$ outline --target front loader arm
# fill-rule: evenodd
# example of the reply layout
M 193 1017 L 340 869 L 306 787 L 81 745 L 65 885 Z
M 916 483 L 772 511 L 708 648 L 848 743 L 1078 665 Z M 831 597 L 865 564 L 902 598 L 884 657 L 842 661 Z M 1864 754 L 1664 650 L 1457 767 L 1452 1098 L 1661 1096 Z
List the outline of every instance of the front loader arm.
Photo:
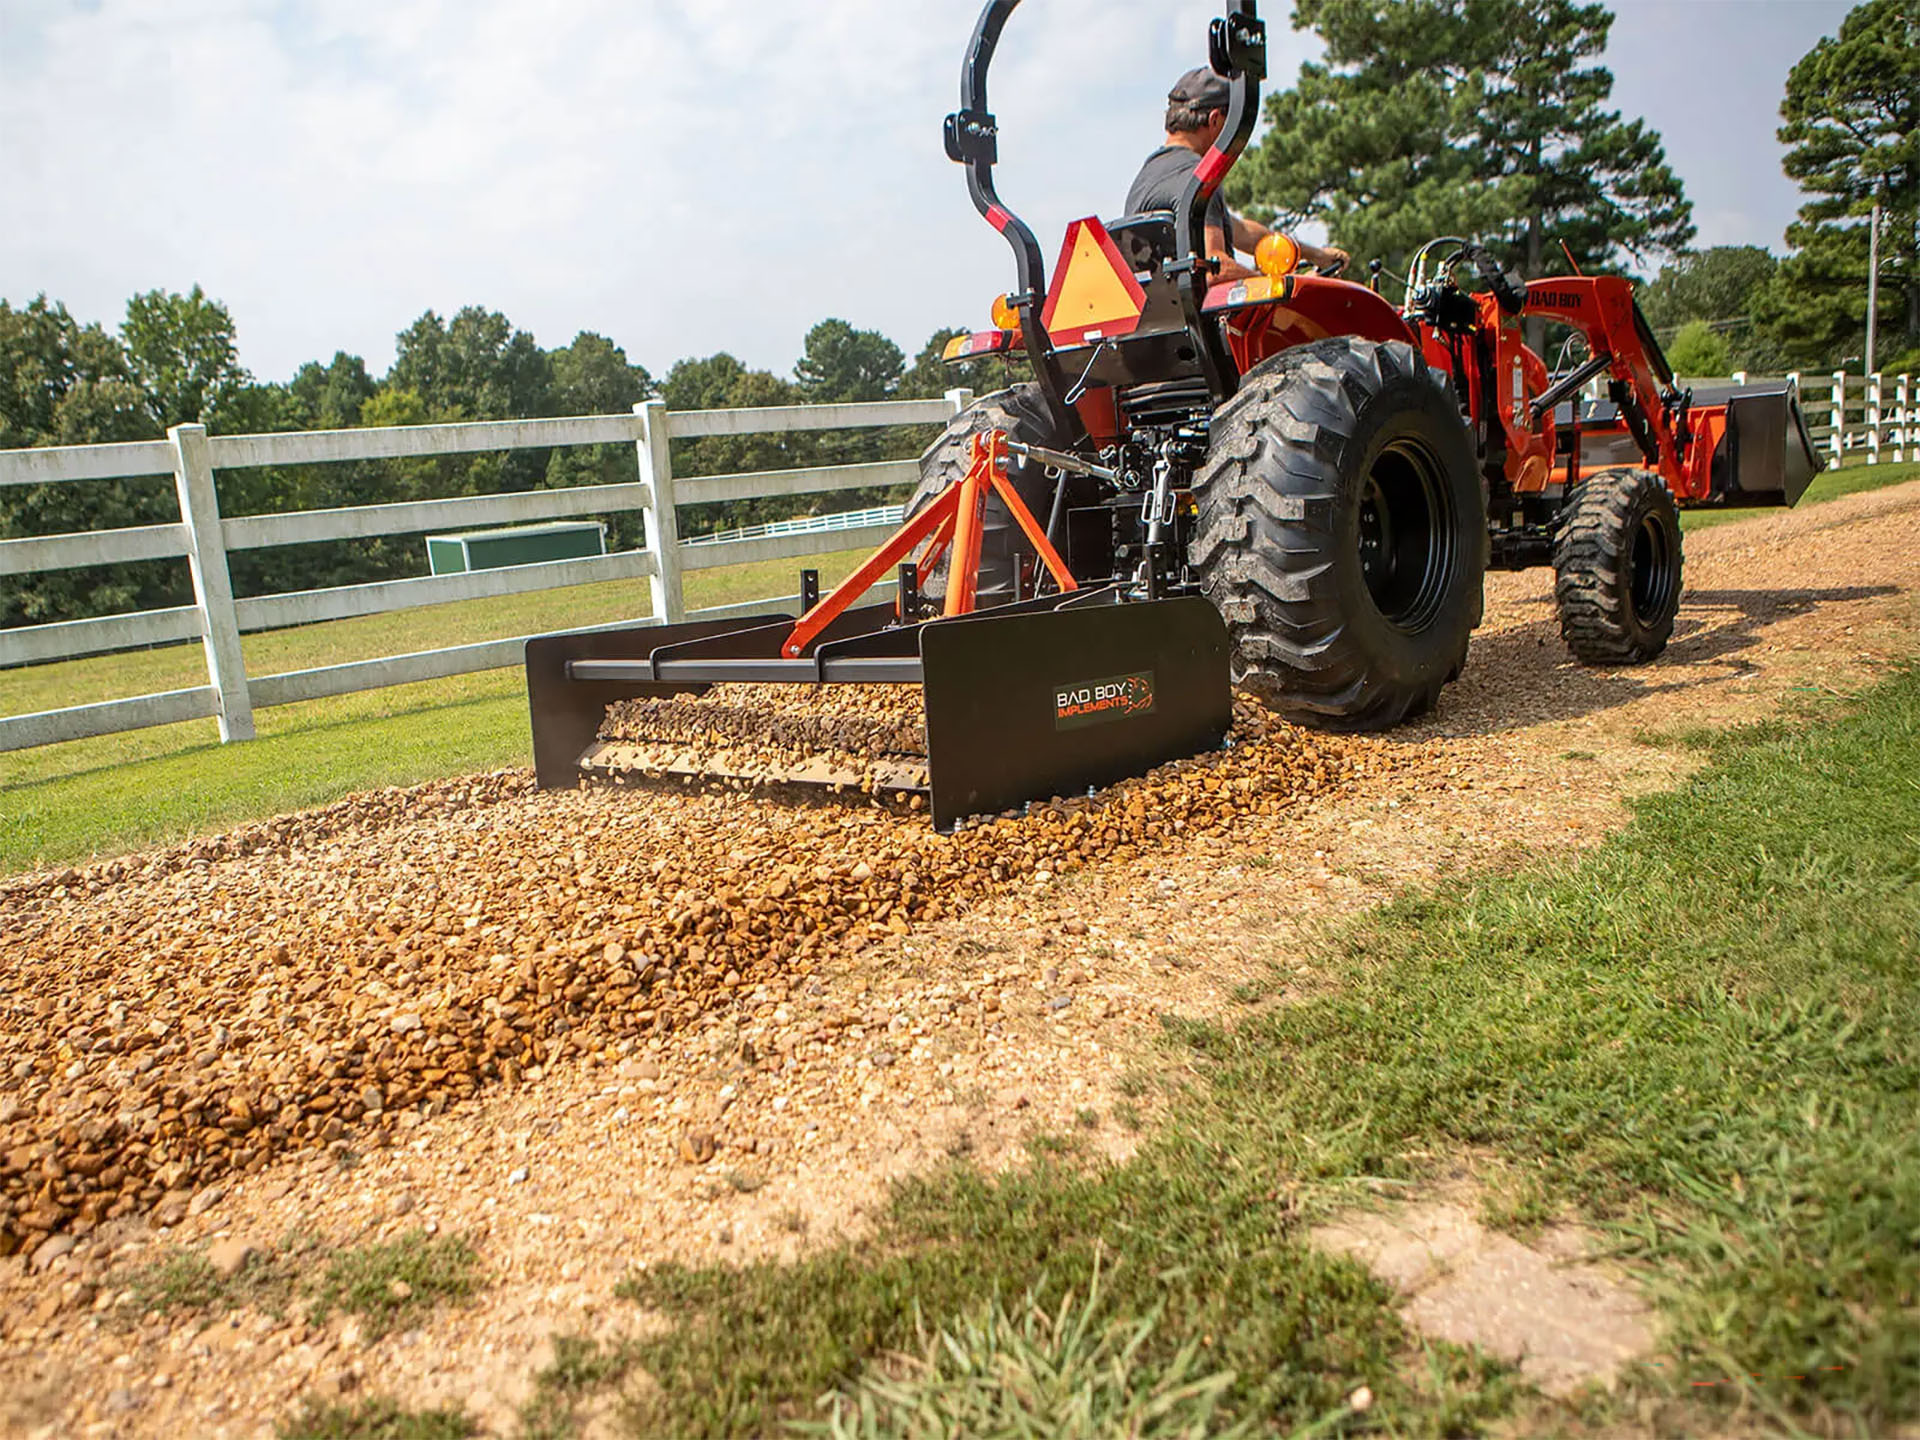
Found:
M 1557 276 L 1527 282 L 1523 314 L 1555 320 L 1581 330 L 1592 352 L 1590 359 L 1532 401 L 1535 421 L 1598 374 L 1608 374 L 1610 396 L 1619 408 L 1622 420 L 1647 462 L 1676 494 L 1687 495 L 1686 454 L 1690 439 L 1686 399 L 1674 391 L 1673 373 L 1634 299 L 1630 281 L 1618 276 Z

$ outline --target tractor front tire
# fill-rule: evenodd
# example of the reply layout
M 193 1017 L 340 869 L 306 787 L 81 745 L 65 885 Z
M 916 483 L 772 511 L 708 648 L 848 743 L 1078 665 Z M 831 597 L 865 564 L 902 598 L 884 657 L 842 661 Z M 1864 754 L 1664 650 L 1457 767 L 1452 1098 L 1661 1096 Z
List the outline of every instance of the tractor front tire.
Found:
M 1589 665 L 1645 664 L 1663 652 L 1671 636 L 1683 585 L 1682 541 L 1675 499 L 1657 474 L 1640 469 L 1616 468 L 1599 471 L 1585 478 L 1567 497 L 1555 538 L 1556 599 L 1563 638 L 1576 658 Z
M 1299 346 L 1254 367 L 1212 421 L 1209 458 L 1193 485 L 1198 512 L 1190 559 L 1205 593 L 1224 616 L 1234 648 L 1235 678 L 1298 723 L 1340 730 L 1382 730 L 1427 712 L 1464 664 L 1470 636 L 1482 617 L 1488 536 L 1482 484 L 1469 435 L 1448 381 L 1407 344 L 1346 337 Z
M 920 456 L 920 479 L 905 512 L 911 516 L 967 475 L 969 441 L 974 435 L 996 427 L 1020 442 L 1058 449 L 1068 449 L 1070 444 L 1057 434 L 1043 396 L 1035 384 L 1023 383 L 978 399 L 947 425 L 944 432 Z M 1014 601 L 1017 575 L 1031 576 L 1038 556 L 997 494 L 989 497 L 984 508 L 980 562 L 975 597 L 979 609 Z M 1016 458 L 1007 472 L 1016 492 L 1042 525 L 1048 520 L 1054 484 L 1040 467 Z M 919 577 L 921 593 L 930 600 L 944 600 L 951 552 L 936 565 L 931 575 Z

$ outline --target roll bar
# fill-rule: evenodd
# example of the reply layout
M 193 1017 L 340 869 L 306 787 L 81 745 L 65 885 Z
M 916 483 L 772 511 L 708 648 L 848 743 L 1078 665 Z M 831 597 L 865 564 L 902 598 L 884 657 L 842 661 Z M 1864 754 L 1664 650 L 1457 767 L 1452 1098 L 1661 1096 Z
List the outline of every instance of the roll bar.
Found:
M 1177 283 L 1188 330 L 1194 335 L 1210 390 L 1222 401 L 1237 388 L 1238 375 L 1216 321 L 1203 311 L 1213 267 L 1205 252 L 1204 223 L 1205 208 L 1248 142 L 1258 117 L 1259 82 L 1266 74 L 1266 28 L 1256 15 L 1256 0 L 1232 0 L 1229 14 L 1210 23 L 1209 56 L 1213 69 L 1229 80 L 1229 114 L 1221 139 L 1201 160 L 1180 199 L 1176 220 L 1177 251 L 1164 270 Z M 961 75 L 961 110 L 945 118 L 944 141 L 948 158 L 967 167 L 969 195 L 980 214 L 1007 239 L 1015 254 L 1018 290 L 1007 298 L 1019 314 L 1026 347 L 1054 418 L 1068 434 L 1080 432 L 1077 416 L 1066 400 L 1066 383 L 1041 316 L 1047 287 L 1044 260 L 1034 233 L 997 195 L 992 172 L 997 160 L 997 126 L 987 101 L 987 75 L 1004 26 L 1021 0 L 987 0 L 970 40 Z
M 1245 148 L 1258 119 L 1259 83 L 1266 75 L 1266 28 L 1256 15 L 1256 0 L 1235 0 L 1227 16 L 1212 21 L 1209 30 L 1209 58 L 1212 69 L 1229 81 L 1229 107 L 1222 135 L 1201 159 L 1181 195 L 1176 216 L 1177 254 L 1165 264 L 1165 273 L 1175 279 L 1188 329 L 1196 340 L 1203 372 L 1217 404 L 1237 390 L 1239 374 L 1216 321 L 1204 313 L 1204 301 L 1215 267 L 1205 251 L 1205 217 L 1206 207 Z
M 1042 318 L 1046 289 L 1045 263 L 1038 242 L 1028 225 L 1003 204 L 996 191 L 992 170 L 997 161 L 997 126 L 987 100 L 987 74 L 1004 25 L 1021 0 L 988 0 L 974 29 L 963 64 L 961 79 L 961 109 L 944 121 L 944 144 L 949 158 L 966 166 L 969 194 L 977 210 L 1013 247 L 1018 285 L 1007 301 L 1019 312 L 1025 346 L 1056 426 L 1063 434 L 1076 435 L 1081 431 L 1076 412 L 1066 401 L 1066 385 Z

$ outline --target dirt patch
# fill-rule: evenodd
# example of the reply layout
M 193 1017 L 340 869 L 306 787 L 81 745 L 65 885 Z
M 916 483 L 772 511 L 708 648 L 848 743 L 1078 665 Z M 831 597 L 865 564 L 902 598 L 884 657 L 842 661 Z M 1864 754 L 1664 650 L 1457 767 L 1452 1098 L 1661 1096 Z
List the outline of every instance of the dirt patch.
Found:
M 1314 1244 L 1356 1258 L 1399 1291 L 1406 1320 L 1423 1334 L 1462 1345 L 1473 1345 L 1517 1365 L 1523 1377 L 1549 1395 L 1565 1396 L 1591 1383 L 1609 1384 L 1621 1366 L 1648 1353 L 1656 1338 L 1650 1310 L 1626 1279 L 1582 1258 L 1592 1250 L 1591 1237 L 1573 1227 L 1552 1228 L 1530 1245 L 1487 1228 L 1474 1217 L 1472 1196 L 1457 1188 L 1447 1196 L 1370 1212 L 1352 1212 L 1311 1232 Z
M 629 1268 L 665 1260 L 780 1258 L 861 1230 L 893 1177 L 960 1160 L 992 1167 L 1021 1161 L 1042 1136 L 1069 1135 L 1091 1155 L 1125 1155 L 1146 1115 L 1129 1069 L 1158 1062 L 1159 1016 L 1281 1003 L 1326 983 L 1306 961 L 1316 929 L 1415 882 L 1591 844 L 1624 820 L 1622 799 L 1674 784 L 1698 757 L 1664 736 L 1767 717 L 1788 701 L 1833 704 L 1910 647 L 1920 616 L 1920 483 L 1689 538 L 1690 590 L 1669 655 L 1642 670 L 1584 671 L 1564 656 L 1543 573 L 1492 578 L 1487 626 L 1437 715 L 1387 738 L 1327 746 L 1328 781 L 1230 810 L 1230 824 L 1173 827 L 1143 799 L 1125 839 L 1056 836 L 1022 867 L 984 863 L 964 908 L 879 913 L 953 852 L 929 839 L 879 846 L 871 811 L 798 810 L 744 797 L 522 796 L 511 779 L 433 790 L 430 805 L 382 796 L 317 828 L 304 816 L 157 855 L 14 882 L 0 892 L 0 1024 L 9 1045 L 0 1106 L 20 1202 L 61 1204 L 67 1168 L 90 1144 L 59 1107 L 98 1090 L 86 1116 L 118 1118 L 141 1055 L 173 1042 L 152 1122 L 230 1093 L 252 1045 L 341 1102 L 290 1118 L 298 1143 L 256 1154 L 215 1117 L 194 1143 L 239 1159 L 151 1194 L 169 1148 L 118 1215 L 53 1229 L 0 1265 L 0 1415 L 13 1433 L 258 1435 L 305 1394 L 387 1392 L 415 1405 L 463 1402 L 504 1432 L 552 1333 L 617 1334 L 646 1322 L 610 1292 Z M 123 1298 L 130 1271 L 175 1248 L 234 1238 L 269 1247 L 298 1225 L 331 1244 L 362 1243 L 424 1225 L 472 1237 L 492 1280 L 475 1302 L 383 1339 L 252 1310 L 143 1318 Z M 791 870 L 834 923 L 776 964 L 717 963 L 731 927 L 699 928 L 723 886 L 758 900 Z M 624 969 L 656 907 L 693 968 L 630 1026 L 569 1008 L 568 987 Z M 507 1035 L 467 1068 L 434 1063 L 458 987 L 485 983 L 469 1020 L 543 1016 L 538 1053 Z M 19 940 L 56 922 L 84 966 L 58 976 L 35 969 Z M 167 1022 L 172 1040 L 114 1051 L 113 1004 L 124 1028 Z M 557 986 L 548 954 L 576 968 Z

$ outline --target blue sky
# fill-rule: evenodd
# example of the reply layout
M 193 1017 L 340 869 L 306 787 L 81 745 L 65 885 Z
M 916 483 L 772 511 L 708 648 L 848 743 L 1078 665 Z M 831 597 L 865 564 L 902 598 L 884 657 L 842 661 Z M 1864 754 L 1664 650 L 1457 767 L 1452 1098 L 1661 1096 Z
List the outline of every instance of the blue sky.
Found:
M 831 314 L 887 333 L 911 353 L 939 324 L 984 324 L 987 302 L 1012 281 L 1005 244 L 975 216 L 940 144 L 974 0 L 448 0 L 0 0 L 0 295 L 19 304 L 44 290 L 83 317 L 115 324 L 132 292 L 202 284 L 234 311 L 244 360 L 261 378 L 284 379 L 301 361 L 348 349 L 384 370 L 394 334 L 427 308 L 496 307 L 551 346 L 586 328 L 608 334 L 658 374 L 678 357 L 727 349 L 750 363 L 787 372 L 809 325 Z M 1051 247 L 1070 217 L 1115 210 L 1141 157 L 1155 145 L 1165 86 L 1203 56 L 1205 27 L 1219 0 L 1028 0 L 1010 24 L 991 83 L 1002 132 L 1001 190 Z M 1655 126 L 1694 202 L 1701 243 L 1780 243 L 1798 201 L 1773 134 L 1786 70 L 1818 37 L 1837 30 L 1848 0 L 1619 0 L 1609 53 L 1617 107 Z M 1284 83 L 1314 48 L 1269 4 L 1274 83 Z

